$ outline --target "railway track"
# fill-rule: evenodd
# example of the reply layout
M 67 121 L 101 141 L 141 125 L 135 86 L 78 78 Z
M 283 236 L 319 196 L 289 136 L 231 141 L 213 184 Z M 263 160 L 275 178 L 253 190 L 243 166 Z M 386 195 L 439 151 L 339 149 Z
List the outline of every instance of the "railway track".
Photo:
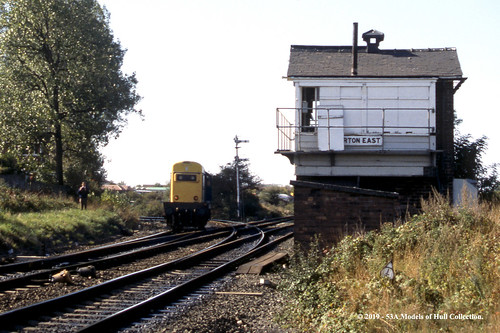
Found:
M 50 277 L 65 269 L 68 271 L 75 273 L 82 268 L 92 266 L 96 269 L 106 269 L 159 253 L 198 242 L 207 241 L 218 238 L 230 233 L 230 229 L 223 229 L 217 230 L 213 230 L 202 232 L 195 232 L 173 235 L 169 233 L 163 232 L 133 240 L 70 254 L 45 258 L 36 260 L 0 266 L 0 292 L 15 288 L 19 288 L 28 285 L 38 285 L 50 282 Z
M 291 224 L 285 224 L 278 228 L 274 226 L 286 221 L 278 220 L 276 221 L 261 221 L 246 225 L 233 223 L 232 232 L 224 231 L 226 237 L 218 243 L 184 257 L 141 270 L 115 279 L 56 298 L 0 314 L 0 329 L 10 331 L 91 332 L 101 330 L 114 330 L 130 322 L 138 320 L 154 311 L 171 311 L 164 308 L 214 280 L 218 279 L 244 261 L 252 258 L 272 246 L 274 242 L 267 242 L 269 235 L 286 230 Z M 285 236 L 279 237 L 275 242 L 281 241 L 291 236 L 289 231 Z M 211 233 L 217 236 L 217 231 Z

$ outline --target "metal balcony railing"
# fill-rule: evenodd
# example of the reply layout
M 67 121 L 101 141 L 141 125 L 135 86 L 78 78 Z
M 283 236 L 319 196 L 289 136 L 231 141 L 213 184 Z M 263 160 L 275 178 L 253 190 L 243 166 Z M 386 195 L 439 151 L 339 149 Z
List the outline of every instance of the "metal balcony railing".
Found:
M 277 127 L 278 131 L 278 151 L 290 151 L 294 150 L 294 146 L 295 136 L 298 130 L 294 124 L 290 122 L 282 112 L 280 112 L 280 109 L 277 109 L 276 118 Z
M 278 152 L 326 150 L 320 146 L 322 140 L 328 143 L 327 150 L 335 150 L 331 143 L 342 139 L 347 145 L 341 150 L 362 149 L 355 144 L 362 139 L 370 136 L 380 138 L 380 144 L 363 148 L 370 150 L 400 150 L 425 149 L 430 150 L 435 149 L 435 110 L 431 108 L 353 108 L 331 107 L 320 107 L 311 109 L 293 108 L 276 108 L 276 121 L 278 133 Z M 293 118 L 295 122 L 288 120 Z M 405 140 L 400 139 L 407 136 Z M 396 147 L 395 142 L 399 142 Z

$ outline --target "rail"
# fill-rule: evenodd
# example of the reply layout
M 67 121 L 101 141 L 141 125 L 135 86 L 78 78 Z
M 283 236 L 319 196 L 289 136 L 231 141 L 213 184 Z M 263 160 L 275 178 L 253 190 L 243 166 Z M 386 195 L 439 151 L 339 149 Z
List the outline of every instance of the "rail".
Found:
M 431 150 L 435 149 L 435 135 L 436 123 L 435 110 L 431 108 L 346 108 L 338 106 L 301 109 L 303 108 L 276 108 L 276 124 L 278 132 L 278 152 L 337 150 L 391 150 L 406 149 Z M 401 148 L 401 137 L 407 137 L 405 147 Z M 293 118 L 295 122 L 288 120 Z
M 136 260 L 165 251 L 183 246 L 190 245 L 203 240 L 208 240 L 215 239 L 222 236 L 225 232 L 229 232 L 230 228 L 220 228 L 205 232 L 186 233 L 181 235 L 175 235 L 161 236 L 162 233 L 156 234 L 154 238 L 147 236 L 135 241 L 128 241 L 103 247 L 96 248 L 62 256 L 49 257 L 45 259 L 2 266 L 0 266 L 3 270 L 1 273 L 15 273 L 11 278 L 0 279 L 0 292 L 15 288 L 21 287 L 38 282 L 44 283 L 49 282 L 49 278 L 63 269 L 70 271 L 75 271 L 79 268 L 92 265 L 97 269 L 105 269 Z M 37 269 L 24 275 L 19 273 Z
M 251 257 L 273 245 L 266 242 L 270 233 L 281 233 L 292 226 L 287 224 L 271 230 L 262 230 L 254 225 L 243 224 L 228 228 L 233 230 L 232 235 L 219 242 L 204 249 L 181 258 L 132 273 L 53 299 L 30 305 L 0 314 L 2 329 L 18 330 L 22 327 L 37 329 L 42 327 L 66 332 L 68 327 L 79 332 L 114 331 L 151 313 L 156 309 L 163 309 L 167 304 L 177 301 L 201 286 L 220 277 Z M 292 236 L 291 232 L 275 241 L 279 242 Z M 258 225 L 268 226 L 269 221 L 261 221 Z M 280 224 L 285 221 L 276 220 L 271 223 Z M 237 229 L 240 237 L 235 239 Z

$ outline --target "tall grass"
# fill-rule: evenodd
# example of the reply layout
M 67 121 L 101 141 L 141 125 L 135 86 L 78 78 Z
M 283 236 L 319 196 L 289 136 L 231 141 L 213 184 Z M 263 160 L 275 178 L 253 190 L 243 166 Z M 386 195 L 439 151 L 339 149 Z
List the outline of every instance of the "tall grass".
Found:
M 299 330 L 311 332 L 432 332 L 439 331 L 452 332 L 495 331 L 499 328 L 500 268 L 500 208 L 477 204 L 461 208 L 452 208 L 443 197 L 437 196 L 423 203 L 423 214 L 414 216 L 405 223 L 397 226 L 387 223 L 378 231 L 355 237 L 348 236 L 324 254 L 317 249 L 307 254 L 297 253 L 281 288 L 289 298 L 287 309 L 281 317 L 282 322 Z M 391 259 L 393 263 L 395 275 L 393 280 L 381 276 L 380 271 Z
M 129 202 L 120 198 L 105 197 L 102 203 L 94 198 L 88 210 L 80 210 L 74 198 L 63 196 L 29 192 L 11 188 L 5 185 L 0 184 L 0 256 L 10 249 L 14 249 L 17 253 L 30 254 L 45 254 L 57 250 L 59 251 L 78 244 L 94 244 L 118 235 L 130 233 L 130 229 L 134 228 L 138 222 L 138 214 L 130 209 Z
M 0 213 L 0 247 L 4 249 L 13 249 L 19 253 L 43 255 L 56 250 L 62 250 L 78 244 L 93 244 L 114 236 L 122 234 L 126 227 L 124 223 L 116 213 L 101 209 L 82 211 L 78 209 L 68 209 L 41 213 L 28 213 L 22 214 Z

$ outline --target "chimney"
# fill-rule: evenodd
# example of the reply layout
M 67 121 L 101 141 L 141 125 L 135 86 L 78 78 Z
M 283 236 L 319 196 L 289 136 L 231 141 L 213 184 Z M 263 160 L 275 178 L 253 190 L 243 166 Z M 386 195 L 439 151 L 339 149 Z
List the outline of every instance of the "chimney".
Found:
M 358 23 L 354 21 L 353 26 L 353 36 L 352 57 L 352 62 L 351 75 L 356 76 L 358 73 L 358 43 L 357 45 L 358 37 Z
M 367 43 L 367 47 L 368 53 L 378 53 L 379 51 L 379 43 L 384 40 L 384 35 L 382 32 L 375 30 L 371 30 L 366 32 L 362 34 L 362 36 L 363 40 Z

